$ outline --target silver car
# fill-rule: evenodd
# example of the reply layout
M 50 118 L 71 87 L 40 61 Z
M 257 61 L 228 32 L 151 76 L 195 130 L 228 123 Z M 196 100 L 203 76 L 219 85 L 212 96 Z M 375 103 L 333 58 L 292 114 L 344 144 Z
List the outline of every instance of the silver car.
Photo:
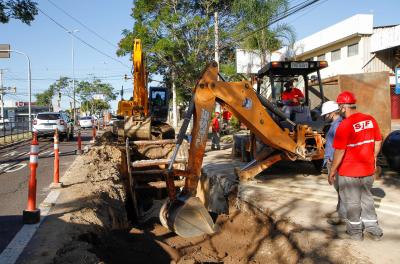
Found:
M 41 113 L 38 113 L 36 117 L 33 122 L 33 131 L 38 133 L 38 135 L 53 135 L 56 129 L 58 130 L 60 140 L 64 140 L 73 139 L 74 131 L 73 123 L 65 112 L 45 112 Z

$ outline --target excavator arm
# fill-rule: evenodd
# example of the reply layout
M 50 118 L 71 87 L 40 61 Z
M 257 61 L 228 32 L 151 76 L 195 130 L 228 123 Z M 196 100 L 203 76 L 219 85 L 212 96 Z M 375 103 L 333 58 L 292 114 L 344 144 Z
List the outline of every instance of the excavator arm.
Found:
M 236 82 L 226 82 L 218 80 L 218 71 L 217 62 L 208 65 L 194 89 L 193 98 L 177 140 L 176 153 L 182 141 L 191 118 L 193 115 L 193 124 L 187 169 L 185 171 L 173 170 L 172 164 L 177 155 L 173 155 L 166 177 L 169 194 L 169 203 L 160 214 L 162 221 L 171 229 L 183 236 L 189 236 L 212 232 L 212 221 L 205 209 L 201 208 L 199 199 L 195 197 L 197 187 L 201 174 L 201 170 L 209 129 L 211 116 L 216 102 L 224 105 L 264 143 L 274 149 L 273 153 L 269 152 L 260 156 L 243 169 L 237 172 L 240 179 L 250 179 L 279 160 L 286 159 L 297 160 L 295 159 L 310 160 L 323 157 L 323 141 L 321 135 L 313 132 L 311 128 L 305 125 L 297 125 L 292 133 L 287 129 L 281 128 L 266 110 L 266 107 L 255 92 L 250 82 L 246 81 Z M 182 191 L 176 196 L 173 179 L 177 176 L 185 177 L 185 185 Z M 314 139 L 315 150 L 310 152 L 307 148 L 306 139 Z M 198 233 L 193 230 L 197 229 Z

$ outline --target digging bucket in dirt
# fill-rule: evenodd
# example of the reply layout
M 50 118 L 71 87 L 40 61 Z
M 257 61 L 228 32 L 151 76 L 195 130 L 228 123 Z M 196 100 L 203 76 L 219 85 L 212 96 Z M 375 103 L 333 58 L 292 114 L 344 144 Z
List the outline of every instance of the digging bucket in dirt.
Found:
M 166 201 L 162 207 L 160 211 L 160 221 L 163 226 L 173 231 L 180 236 L 186 238 L 198 236 L 205 234 L 211 234 L 215 232 L 215 226 L 213 221 L 211 217 L 199 198 L 195 197 L 191 197 L 183 201 L 179 199 L 172 202 Z

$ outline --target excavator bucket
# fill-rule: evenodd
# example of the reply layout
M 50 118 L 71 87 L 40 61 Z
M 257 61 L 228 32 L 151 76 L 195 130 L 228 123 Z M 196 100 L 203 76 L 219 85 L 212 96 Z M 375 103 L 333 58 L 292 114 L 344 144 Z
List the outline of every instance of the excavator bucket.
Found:
M 205 234 L 211 234 L 215 232 L 215 226 L 213 221 L 207 210 L 202 203 L 199 198 L 195 197 L 191 197 L 183 201 L 178 199 L 172 202 L 166 201 L 161 209 L 160 214 L 160 220 L 163 226 L 173 231 L 177 234 L 182 237 L 192 237 L 199 236 Z

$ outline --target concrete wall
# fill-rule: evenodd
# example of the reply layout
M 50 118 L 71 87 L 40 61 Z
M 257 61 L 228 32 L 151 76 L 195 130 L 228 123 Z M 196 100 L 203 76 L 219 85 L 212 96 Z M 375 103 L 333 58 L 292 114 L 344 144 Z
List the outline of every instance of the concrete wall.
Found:
M 337 82 L 332 85 L 324 85 L 325 96 L 330 100 L 336 100 L 339 93 L 345 90 L 353 92 L 357 99 L 357 107 L 360 112 L 371 114 L 377 121 L 381 129 L 382 134 L 385 136 L 391 131 L 391 108 L 389 78 L 389 72 L 376 72 L 374 73 L 366 73 L 346 75 L 339 75 L 335 77 Z

